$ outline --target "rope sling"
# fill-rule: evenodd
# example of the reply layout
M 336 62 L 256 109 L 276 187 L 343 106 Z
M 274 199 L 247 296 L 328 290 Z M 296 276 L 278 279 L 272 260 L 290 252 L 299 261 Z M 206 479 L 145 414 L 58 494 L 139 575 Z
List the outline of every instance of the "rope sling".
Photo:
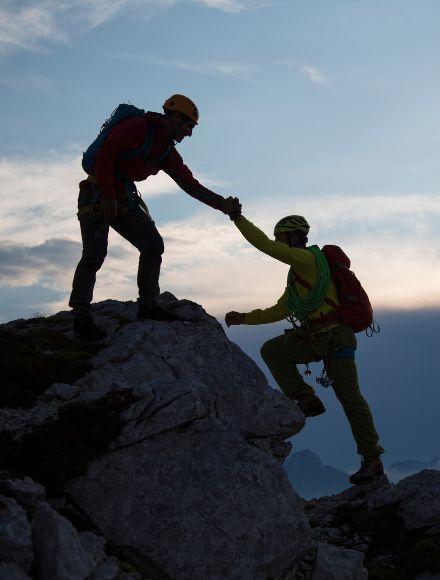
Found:
M 316 310 L 321 306 L 328 292 L 331 276 L 329 266 L 324 254 L 316 245 L 305 248 L 315 256 L 317 271 L 317 278 L 316 283 L 305 296 L 300 296 L 294 283 L 295 277 L 295 273 L 292 266 L 288 272 L 287 298 L 287 306 L 297 320 L 303 322 Z

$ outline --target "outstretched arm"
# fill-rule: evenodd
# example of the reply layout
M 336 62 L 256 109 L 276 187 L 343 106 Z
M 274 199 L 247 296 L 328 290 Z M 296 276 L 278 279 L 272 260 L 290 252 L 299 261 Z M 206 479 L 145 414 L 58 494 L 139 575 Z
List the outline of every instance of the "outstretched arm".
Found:
M 229 215 L 231 211 L 237 210 L 239 203 L 237 199 L 231 197 L 225 198 L 203 186 L 193 175 L 189 168 L 185 165 L 179 153 L 174 149 L 166 160 L 163 167 L 164 171 L 171 177 L 182 190 L 192 197 L 211 207 Z
M 239 325 L 243 324 L 250 325 L 266 324 L 280 321 L 287 317 L 290 313 L 287 308 L 286 303 L 286 291 L 279 299 L 274 306 L 264 309 L 256 309 L 247 313 L 241 313 L 234 311 L 228 312 L 225 317 L 225 321 L 228 327 L 232 325 Z
M 239 216 L 234 222 L 236 226 L 248 242 L 262 252 L 280 261 L 290 265 L 298 266 L 313 267 L 314 263 L 314 258 L 310 251 L 302 249 L 289 247 L 285 244 L 268 238 L 266 234 L 243 216 Z

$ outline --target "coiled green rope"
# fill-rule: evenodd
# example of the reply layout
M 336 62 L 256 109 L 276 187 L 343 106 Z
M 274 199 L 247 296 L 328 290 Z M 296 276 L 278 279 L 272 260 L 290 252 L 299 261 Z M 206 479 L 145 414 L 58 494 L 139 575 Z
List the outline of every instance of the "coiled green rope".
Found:
M 317 280 L 315 286 L 303 297 L 300 296 L 294 282 L 295 273 L 291 266 L 288 276 L 288 286 L 287 303 L 288 309 L 292 312 L 296 319 L 302 322 L 306 320 L 311 313 L 318 309 L 324 300 L 327 294 L 330 282 L 331 275 L 329 266 L 324 254 L 318 247 L 314 245 L 307 248 L 307 250 L 312 252 L 315 257 L 317 268 Z

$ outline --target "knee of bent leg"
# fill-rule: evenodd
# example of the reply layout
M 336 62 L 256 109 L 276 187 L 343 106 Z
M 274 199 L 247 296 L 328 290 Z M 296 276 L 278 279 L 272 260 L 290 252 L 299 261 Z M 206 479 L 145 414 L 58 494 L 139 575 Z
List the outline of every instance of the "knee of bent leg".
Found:
M 328 374 L 335 387 L 342 392 L 346 390 L 354 395 L 358 396 L 360 395 L 357 368 L 353 359 L 330 359 L 327 369 Z
M 272 340 L 268 340 L 261 346 L 260 351 L 261 356 L 266 363 L 268 361 L 267 360 L 271 358 L 272 348 Z
M 164 252 L 164 242 L 162 236 L 158 232 L 153 236 L 151 236 L 144 238 L 138 248 L 141 253 L 146 255 L 153 256 L 161 256 Z

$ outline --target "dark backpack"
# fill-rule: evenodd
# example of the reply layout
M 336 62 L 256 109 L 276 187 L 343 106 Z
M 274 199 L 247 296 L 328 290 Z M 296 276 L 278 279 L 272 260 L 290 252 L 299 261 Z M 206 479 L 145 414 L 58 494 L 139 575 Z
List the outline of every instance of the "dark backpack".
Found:
M 83 154 L 82 162 L 82 166 L 85 172 L 91 174 L 98 150 L 107 138 L 111 130 L 122 121 L 132 117 L 143 117 L 146 111 L 130 104 L 122 103 L 115 109 L 111 115 L 102 125 L 98 135 Z M 137 155 L 141 155 L 146 160 L 153 141 L 154 129 L 152 125 L 147 134 L 145 141 L 137 148 L 123 154 L 120 159 L 128 159 Z M 158 161 L 162 162 L 171 152 L 172 147 L 170 145 Z
M 368 296 L 354 273 L 350 269 L 350 259 L 339 246 L 333 245 L 326 245 L 322 249 L 330 268 L 331 275 L 336 287 L 339 302 L 339 306 L 327 297 L 323 301 L 333 307 L 337 320 L 351 327 L 354 332 L 360 332 L 369 328 L 373 323 L 373 310 L 370 302 Z M 311 286 L 299 276 L 295 274 L 295 280 L 305 287 L 310 290 Z

